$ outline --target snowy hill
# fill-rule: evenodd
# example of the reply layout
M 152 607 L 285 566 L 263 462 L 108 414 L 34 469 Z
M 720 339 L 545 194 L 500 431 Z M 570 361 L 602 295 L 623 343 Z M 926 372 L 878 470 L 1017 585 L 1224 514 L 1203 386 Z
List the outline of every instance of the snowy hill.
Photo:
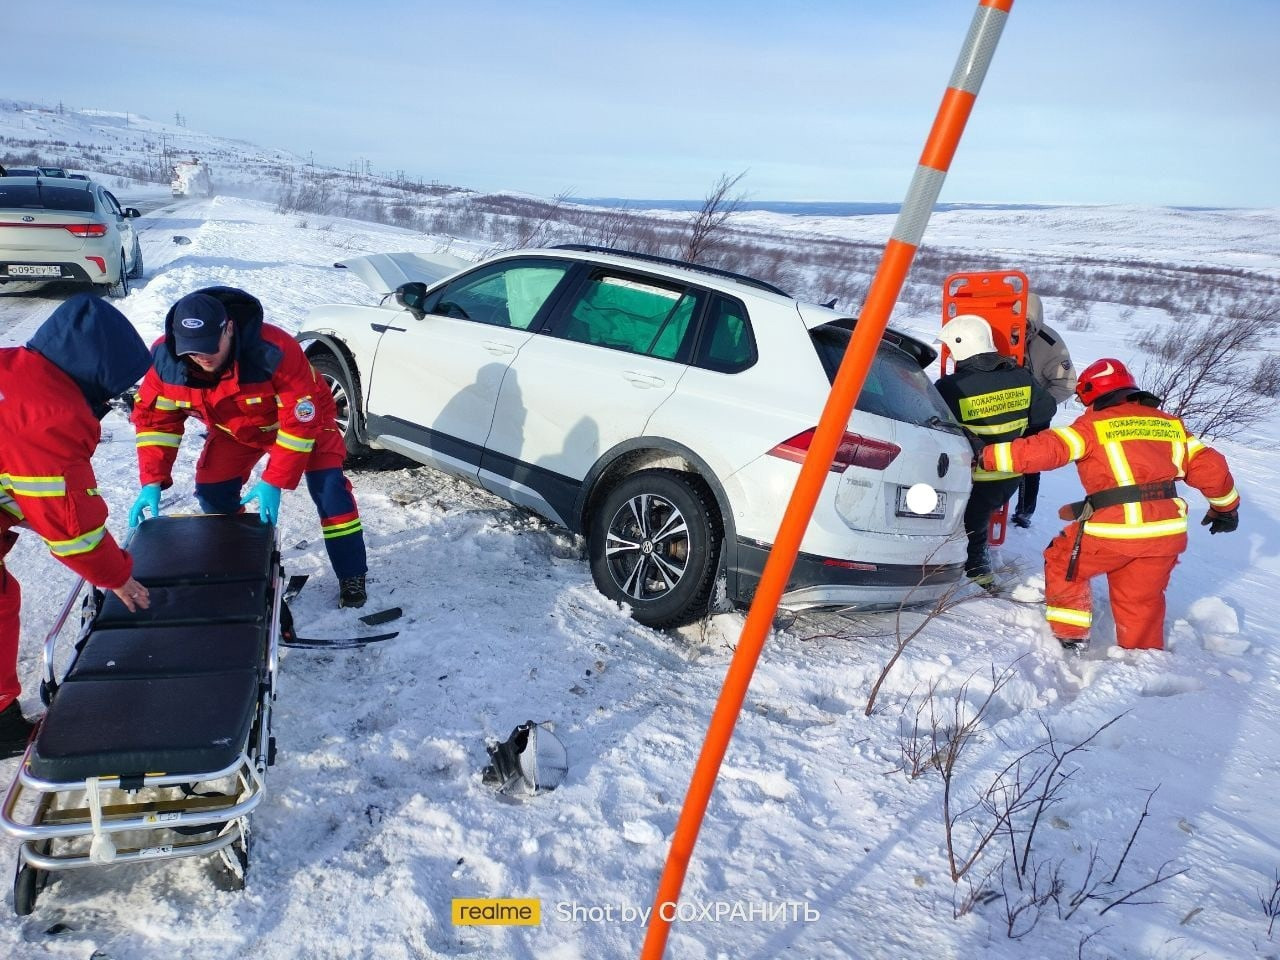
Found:
M 231 184 L 278 179 L 280 170 L 303 167 L 307 161 L 283 151 L 262 149 L 246 142 L 217 137 L 172 123 L 160 122 L 135 114 L 90 109 L 75 110 L 0 99 L 0 156 L 8 156 L 12 162 L 42 163 L 62 166 L 68 169 L 100 172 L 168 185 L 171 163 L 193 155 L 202 157 Z
M 1218 447 L 1230 459 L 1243 499 L 1240 532 L 1215 538 L 1196 525 L 1169 591 L 1169 651 L 1132 655 L 1116 650 L 1103 584 L 1096 585 L 1096 644 L 1085 660 L 1066 662 L 1042 621 L 1039 551 L 1058 528 L 1052 508 L 1079 496 L 1073 470 L 1046 474 L 1033 528 L 1012 531 L 998 554 L 1011 595 L 971 597 L 927 624 L 917 615 L 808 615 L 784 620 L 764 651 L 683 890 L 690 914 L 675 925 L 667 955 L 675 960 L 818 958 L 1238 958 L 1271 956 L 1280 845 L 1276 838 L 1280 654 L 1280 494 L 1275 483 L 1280 429 L 1273 419 Z M 402 606 L 399 638 L 358 652 L 286 651 L 274 724 L 281 751 L 258 811 L 247 892 L 218 893 L 201 861 L 70 872 L 43 893 L 33 917 L 0 919 L 0 954 L 15 957 L 171 958 L 458 957 L 557 960 L 634 957 L 689 776 L 743 618 L 730 613 L 672 635 L 641 627 L 594 591 L 580 541 L 526 513 L 423 467 L 384 468 L 352 473 L 370 547 L 370 609 Z M 479 256 L 489 243 L 336 217 L 278 213 L 274 203 L 223 196 L 168 205 L 140 220 L 148 275 L 119 306 L 149 341 L 178 296 L 210 283 L 242 287 L 264 301 L 268 320 L 295 331 L 315 303 L 375 298 L 333 261 L 367 252 L 413 250 Z M 1126 271 L 1155 288 L 1170 264 L 1190 292 L 1189 276 L 1240 280 L 1239 303 L 1280 273 L 1276 213 L 1082 208 L 1017 214 L 970 210 L 941 216 L 925 237 L 942 264 L 996 250 L 1016 264 L 1054 247 L 1076 258 L 1086 291 L 1092 272 Z M 569 779 L 558 791 L 521 803 L 506 802 L 481 783 L 486 743 L 526 720 L 552 720 L 569 753 Z M 959 882 L 952 881 L 936 747 L 957 727 L 971 732 L 950 769 L 953 809 L 973 807 L 952 825 L 953 852 L 961 865 L 981 840 L 991 805 L 1064 755 L 1058 789 L 1038 822 L 1020 818 L 1017 837 L 996 837 Z M 1142 365 L 1139 328 L 1175 336 L 1186 317 L 1144 299 L 1110 298 L 1105 285 L 1064 331 L 1080 364 L 1106 354 Z M 294 610 L 310 635 L 350 634 L 305 493 L 286 493 L 281 516 L 286 572 L 312 575 Z M 23 708 L 38 711 L 39 643 L 64 598 L 71 578 L 29 534 L 6 562 L 23 582 Z M 137 488 L 132 428 L 113 412 L 94 464 L 118 536 Z M 540 927 L 452 926 L 453 897 L 533 897 L 543 903 Z M 798 248 L 821 232 L 883 243 L 892 217 L 762 220 L 753 228 Z M 0 344 L 23 343 L 67 291 L 0 289 Z M 165 511 L 189 511 L 197 433 L 189 432 Z M 931 331 L 938 300 L 904 304 L 893 323 Z M 869 717 L 867 699 L 899 639 L 922 627 L 882 685 Z M 1048 297 L 1046 318 L 1058 322 L 1073 301 Z M 146 141 L 132 119 L 100 128 Z

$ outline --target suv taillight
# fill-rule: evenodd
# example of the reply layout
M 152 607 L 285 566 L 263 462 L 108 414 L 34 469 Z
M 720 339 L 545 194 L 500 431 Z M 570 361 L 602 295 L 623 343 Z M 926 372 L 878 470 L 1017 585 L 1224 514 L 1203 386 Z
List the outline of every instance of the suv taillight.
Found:
M 845 431 L 830 469 L 834 472 L 842 472 L 851 465 L 879 470 L 887 468 L 901 451 L 900 447 L 891 443 Z M 817 428 L 811 428 L 779 444 L 769 451 L 769 455 L 802 463 L 811 444 Z
M 107 229 L 107 224 L 88 223 L 90 224 L 71 224 L 65 225 L 65 229 L 72 234 L 79 237 L 90 238 L 95 238 L 105 236 Z

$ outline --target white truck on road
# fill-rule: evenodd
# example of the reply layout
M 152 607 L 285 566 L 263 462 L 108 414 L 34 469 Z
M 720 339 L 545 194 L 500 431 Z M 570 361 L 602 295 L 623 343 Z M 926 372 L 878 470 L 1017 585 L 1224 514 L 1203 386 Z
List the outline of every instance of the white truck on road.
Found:
M 209 197 L 213 192 L 210 168 L 196 157 L 188 161 L 180 161 L 172 166 L 173 177 L 171 184 L 173 197 L 196 196 Z

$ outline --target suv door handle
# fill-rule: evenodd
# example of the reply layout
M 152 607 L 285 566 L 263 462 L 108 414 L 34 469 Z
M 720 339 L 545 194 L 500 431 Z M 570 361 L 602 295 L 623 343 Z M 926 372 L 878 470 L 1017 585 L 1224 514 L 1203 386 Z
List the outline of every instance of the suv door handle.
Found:
M 626 370 L 623 374 L 626 379 L 635 386 L 644 388 L 664 386 L 665 382 L 663 378 L 633 370 Z
M 491 340 L 487 340 L 483 342 L 483 347 L 492 354 L 500 356 L 505 355 L 509 355 L 515 353 L 515 348 L 509 344 L 499 341 Z

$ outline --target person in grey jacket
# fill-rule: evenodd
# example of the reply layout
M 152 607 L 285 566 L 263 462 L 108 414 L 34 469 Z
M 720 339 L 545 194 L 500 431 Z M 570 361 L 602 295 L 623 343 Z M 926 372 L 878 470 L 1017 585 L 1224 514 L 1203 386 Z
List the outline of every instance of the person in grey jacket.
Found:
M 1034 382 L 1048 392 L 1059 406 L 1074 394 L 1077 378 L 1065 341 L 1058 333 L 1043 322 L 1043 308 L 1040 297 L 1029 291 L 1027 301 L 1025 365 L 1031 372 Z M 1037 503 L 1040 477 L 1038 473 L 1028 473 L 1023 475 L 1012 523 L 1021 528 L 1028 528 Z M 1023 436 L 1030 436 L 1048 429 L 1051 423 L 1051 419 L 1030 424 Z

